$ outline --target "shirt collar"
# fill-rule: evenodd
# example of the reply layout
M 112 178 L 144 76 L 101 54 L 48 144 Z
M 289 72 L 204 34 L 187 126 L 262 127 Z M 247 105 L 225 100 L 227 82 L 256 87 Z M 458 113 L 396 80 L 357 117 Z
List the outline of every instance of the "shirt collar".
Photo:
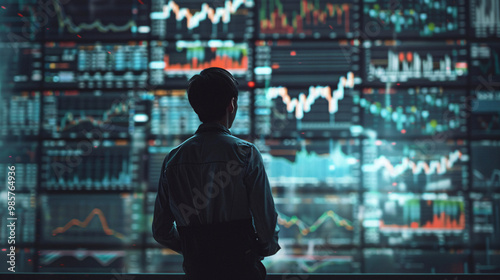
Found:
M 224 132 L 231 135 L 231 133 L 224 125 L 217 123 L 204 123 L 200 125 L 195 133 L 197 134 L 198 133 L 211 131 L 216 132 Z

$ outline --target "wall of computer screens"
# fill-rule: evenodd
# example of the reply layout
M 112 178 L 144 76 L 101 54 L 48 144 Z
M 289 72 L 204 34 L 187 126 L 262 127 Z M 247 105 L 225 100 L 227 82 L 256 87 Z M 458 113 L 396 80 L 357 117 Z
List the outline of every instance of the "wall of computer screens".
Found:
M 15 165 L 15 199 L 17 271 L 52 272 L 181 272 L 182 258 L 154 242 L 150 229 L 160 166 L 165 155 L 195 131 L 200 122 L 186 101 L 186 79 L 208 66 L 226 67 L 240 82 L 239 110 L 232 133 L 257 144 L 263 155 L 279 215 L 281 252 L 264 261 L 269 273 L 483 273 L 500 272 L 500 4 L 493 0 L 390 1 L 386 0 L 223 0 L 205 1 L 143 0 L 115 1 L 45 0 L 7 1 L 0 8 L 0 27 L 2 62 L 0 66 L 0 131 L 1 137 L 0 182 L 9 185 L 8 166 Z M 8 188 L 1 189 L 2 217 L 8 216 Z M 10 231 L 1 231 L 2 248 L 7 250 Z M 2 229 L 7 227 L 7 219 L 1 218 Z M 4 265 L 8 256 L 1 254 Z

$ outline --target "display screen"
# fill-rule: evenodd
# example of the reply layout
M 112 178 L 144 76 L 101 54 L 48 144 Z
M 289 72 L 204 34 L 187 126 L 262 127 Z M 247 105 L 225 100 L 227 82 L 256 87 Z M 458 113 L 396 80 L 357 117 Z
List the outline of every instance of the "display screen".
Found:
M 190 104 L 187 91 L 189 79 L 209 67 L 223 67 L 233 74 L 238 82 L 237 114 L 230 130 L 232 135 L 254 144 L 260 151 L 278 215 L 280 252 L 263 260 L 268 273 L 289 274 L 354 273 L 500 273 L 500 2 L 495 0 L 420 0 L 402 1 L 380 0 L 91 0 L 23 0 L 0 2 L 0 165 L 2 231 L 0 249 L 16 254 L 16 272 L 130 273 L 183 273 L 183 257 L 154 240 L 151 227 L 161 171 L 166 155 L 194 134 L 202 123 Z M 0 260 L 7 264 L 8 257 L 3 253 Z M 15 231 L 7 228 L 15 220 Z
M 259 22 L 258 37 L 263 38 L 267 37 L 272 38 L 280 37 L 285 38 L 292 38 L 296 37 L 301 38 L 351 38 L 359 34 L 359 4 L 359 0 L 332 1 L 326 0 L 316 1 L 300 0 L 264 0 L 259 3 L 257 10 Z
M 151 19 L 151 29 L 152 37 L 158 39 L 244 39 L 251 39 L 254 35 L 254 31 L 253 18 L 255 5 L 254 0 L 213 1 L 197 0 L 180 1 L 166 0 L 152 0 L 150 17 Z

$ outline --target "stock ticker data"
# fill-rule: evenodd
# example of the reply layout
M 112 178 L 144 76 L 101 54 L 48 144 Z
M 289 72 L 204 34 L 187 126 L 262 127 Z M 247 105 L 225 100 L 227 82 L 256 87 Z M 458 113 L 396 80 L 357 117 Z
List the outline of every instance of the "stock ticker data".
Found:
M 15 165 L 16 269 L 23 272 L 73 272 L 182 273 L 182 256 L 158 244 L 152 237 L 151 226 L 161 166 L 166 155 L 195 132 L 201 123 L 189 104 L 186 90 L 188 78 L 208 67 L 224 67 L 239 81 L 238 113 L 230 132 L 257 145 L 262 154 L 279 218 L 281 251 L 263 261 L 269 273 L 500 273 L 500 2 L 495 0 L 213 0 L 133 0 L 119 1 L 9 0 L 0 2 L 0 118 L 0 180 L 5 187 L 14 179 L 8 168 Z M 1 187 L 1 217 L 8 217 L 9 188 Z M 1 241 L 8 240 L 8 231 L 1 230 Z M 2 219 L 1 228 L 7 228 L 6 219 Z M 0 260 L 5 264 L 8 257 L 2 254 Z M 1 243 L 2 252 L 10 245 Z

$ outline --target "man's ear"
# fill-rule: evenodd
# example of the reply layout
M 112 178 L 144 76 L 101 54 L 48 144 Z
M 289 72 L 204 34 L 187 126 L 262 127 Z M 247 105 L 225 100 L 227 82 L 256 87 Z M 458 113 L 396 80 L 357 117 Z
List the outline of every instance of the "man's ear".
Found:
M 236 107 L 236 100 L 233 96 L 227 108 L 227 110 L 229 113 L 233 113 Z

